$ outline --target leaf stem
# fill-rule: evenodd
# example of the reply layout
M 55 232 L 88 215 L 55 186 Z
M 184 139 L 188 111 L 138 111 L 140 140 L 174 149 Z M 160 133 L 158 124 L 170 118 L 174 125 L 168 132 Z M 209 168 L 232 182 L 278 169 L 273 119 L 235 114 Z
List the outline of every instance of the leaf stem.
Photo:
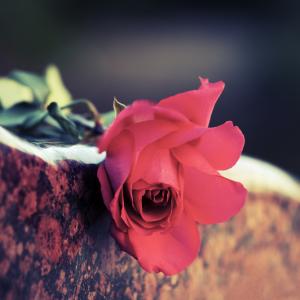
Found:
M 98 122 L 100 118 L 100 114 L 97 109 L 95 105 L 89 100 L 85 99 L 76 99 L 78 100 L 74 100 L 70 103 L 64 106 L 60 107 L 61 110 L 67 109 L 82 104 L 86 105 L 88 109 L 91 113 L 95 122 Z

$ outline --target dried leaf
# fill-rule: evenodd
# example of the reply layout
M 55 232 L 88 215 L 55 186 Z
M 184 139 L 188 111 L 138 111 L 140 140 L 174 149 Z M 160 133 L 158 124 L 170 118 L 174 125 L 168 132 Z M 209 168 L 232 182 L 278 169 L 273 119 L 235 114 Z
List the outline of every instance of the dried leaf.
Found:
M 33 101 L 33 94 L 30 88 L 12 79 L 1 77 L 0 80 L 0 96 L 2 104 L 3 107 L 6 108 L 10 107 L 18 102 L 22 101 L 31 102 Z
M 123 109 L 127 108 L 125 107 L 127 106 L 119 101 L 118 100 L 115 96 L 114 98 L 113 105 L 114 110 L 116 117 Z
M 71 94 L 70 93 L 65 86 L 62 80 L 62 78 L 59 69 L 54 65 L 50 65 L 46 68 L 45 75 L 45 79 L 50 91 L 50 93 L 48 96 L 46 104 L 49 104 L 54 101 L 57 102 L 60 107 L 69 104 L 72 100 Z

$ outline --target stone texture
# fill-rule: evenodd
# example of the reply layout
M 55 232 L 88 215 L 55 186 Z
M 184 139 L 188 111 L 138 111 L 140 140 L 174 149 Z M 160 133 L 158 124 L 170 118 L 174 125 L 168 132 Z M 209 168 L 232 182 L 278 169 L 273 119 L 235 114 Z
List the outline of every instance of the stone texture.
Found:
M 38 158 L 0 144 L 0 299 L 157 299 L 238 300 L 257 299 L 300 299 L 300 204 L 295 201 L 275 195 L 265 197 L 250 193 L 246 206 L 236 217 L 226 224 L 198 227 L 202 235 L 202 247 L 198 257 L 193 264 L 182 273 L 172 277 L 144 272 L 133 258 L 121 251 L 109 234 L 110 218 L 102 203 L 99 186 L 96 175 L 96 165 L 83 165 L 73 162 L 63 162 L 55 166 L 46 163 Z

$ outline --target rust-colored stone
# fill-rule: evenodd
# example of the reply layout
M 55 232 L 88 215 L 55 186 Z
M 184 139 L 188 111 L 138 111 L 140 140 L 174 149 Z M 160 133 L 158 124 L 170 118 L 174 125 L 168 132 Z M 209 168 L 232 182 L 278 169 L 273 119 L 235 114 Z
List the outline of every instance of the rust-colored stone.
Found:
M 20 220 L 24 220 L 29 217 L 35 213 L 37 204 L 36 203 L 37 201 L 36 196 L 36 192 L 34 191 L 30 191 L 32 192 L 27 193 L 24 195 L 24 199 L 22 204 L 20 204 L 19 214 L 19 218 Z
M 121 251 L 109 234 L 110 218 L 102 203 L 99 185 L 96 174 L 97 167 L 93 165 L 83 165 L 73 162 L 64 162 L 63 165 L 52 166 L 37 158 L 0 144 L 0 299 L 150 299 L 164 300 L 173 299 L 218 300 L 270 300 L 295 300 L 299 299 L 300 277 L 300 203 L 277 195 L 269 196 L 250 194 L 245 207 L 235 218 L 224 224 L 202 227 L 202 246 L 199 255 L 192 265 L 180 274 L 168 278 L 162 274 L 151 274 L 143 271 L 134 258 Z M 33 181 L 24 178 L 23 173 L 29 178 L 32 170 Z
M 57 263 L 62 253 L 61 234 L 61 230 L 60 225 L 56 219 L 46 216 L 42 216 L 38 226 L 38 231 L 36 237 L 36 246 L 39 253 L 43 258 L 48 259 L 54 263 Z

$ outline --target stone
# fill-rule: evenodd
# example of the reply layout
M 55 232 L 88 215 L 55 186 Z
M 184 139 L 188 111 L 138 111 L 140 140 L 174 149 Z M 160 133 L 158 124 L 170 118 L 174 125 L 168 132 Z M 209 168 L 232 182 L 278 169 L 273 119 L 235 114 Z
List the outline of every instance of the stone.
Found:
M 135 259 L 121 250 L 109 233 L 111 219 L 102 202 L 99 183 L 97 179 L 97 165 L 67 160 L 52 164 L 38 157 L 2 143 L 0 147 L 0 299 L 163 299 L 227 300 L 299 299 L 300 277 L 300 202 L 277 193 L 260 194 L 250 191 L 246 204 L 240 213 L 228 222 L 223 224 L 207 226 L 199 226 L 199 232 L 202 236 L 202 247 L 196 260 L 182 273 L 171 277 L 144 272 Z

